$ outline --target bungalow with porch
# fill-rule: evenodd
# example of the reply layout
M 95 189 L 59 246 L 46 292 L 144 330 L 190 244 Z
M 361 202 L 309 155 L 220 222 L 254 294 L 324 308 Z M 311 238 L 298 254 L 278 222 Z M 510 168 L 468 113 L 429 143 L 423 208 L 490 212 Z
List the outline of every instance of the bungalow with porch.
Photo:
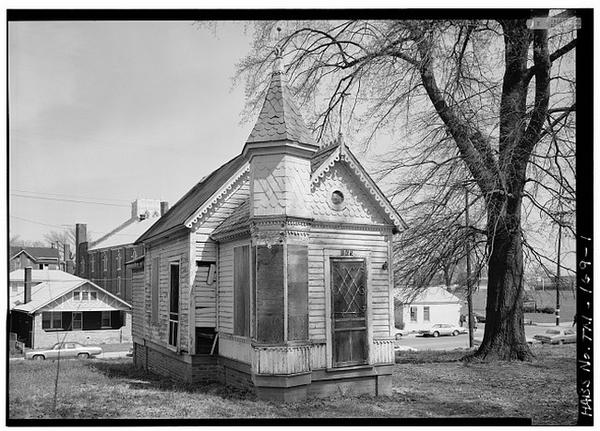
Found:
M 78 342 L 82 344 L 99 344 L 131 342 L 131 306 L 124 301 L 90 281 L 59 270 L 33 270 L 27 268 L 10 272 L 11 285 L 9 331 L 17 334 L 17 340 L 32 348 L 47 348 L 58 342 Z

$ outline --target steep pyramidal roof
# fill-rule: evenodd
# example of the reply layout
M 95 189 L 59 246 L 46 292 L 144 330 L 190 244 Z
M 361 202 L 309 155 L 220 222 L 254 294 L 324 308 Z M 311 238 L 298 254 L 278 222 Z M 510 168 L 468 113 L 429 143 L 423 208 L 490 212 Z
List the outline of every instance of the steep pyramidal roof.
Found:
M 246 143 L 254 143 L 287 140 L 308 144 L 316 145 L 314 140 L 310 132 L 306 126 L 299 110 L 294 103 L 283 72 L 277 69 L 272 73 L 270 86 L 267 91 L 266 97 L 256 123 Z

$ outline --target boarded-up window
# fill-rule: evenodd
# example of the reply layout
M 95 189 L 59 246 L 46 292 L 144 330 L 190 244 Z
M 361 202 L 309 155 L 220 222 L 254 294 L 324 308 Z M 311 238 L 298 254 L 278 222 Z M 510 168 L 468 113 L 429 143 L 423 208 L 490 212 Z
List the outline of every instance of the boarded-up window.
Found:
M 234 335 L 249 336 L 250 318 L 250 284 L 249 261 L 249 246 L 234 247 Z
M 151 320 L 154 324 L 158 322 L 159 298 L 159 258 L 157 257 L 152 259 L 151 270 Z
M 430 308 L 429 306 L 425 306 L 423 309 L 423 319 L 425 322 L 429 322 L 430 320 Z
M 169 344 L 176 347 L 178 343 L 178 327 L 179 315 L 178 311 L 179 307 L 179 264 L 173 262 L 170 266 L 170 279 L 169 302 Z

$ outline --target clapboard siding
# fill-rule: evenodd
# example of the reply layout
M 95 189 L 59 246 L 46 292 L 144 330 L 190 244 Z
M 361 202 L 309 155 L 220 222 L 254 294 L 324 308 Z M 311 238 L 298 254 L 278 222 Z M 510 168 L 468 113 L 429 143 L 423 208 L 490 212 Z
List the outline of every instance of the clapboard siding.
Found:
M 322 339 L 326 337 L 326 321 L 328 317 L 326 312 L 325 279 L 330 274 L 325 274 L 325 250 L 337 250 L 348 249 L 365 251 L 369 252 L 370 262 L 369 272 L 371 284 L 368 286 L 371 299 L 369 306 L 371 311 L 370 322 L 373 337 L 382 337 L 389 336 L 390 319 L 394 319 L 389 312 L 389 294 L 390 290 L 388 269 L 382 269 L 385 263 L 390 261 L 387 237 L 381 233 L 368 231 L 320 229 L 313 227 L 309 242 L 309 335 L 311 339 Z
M 164 242 L 147 245 L 145 257 L 145 308 L 144 325 L 146 329 L 143 337 L 163 346 L 168 345 L 169 284 L 169 277 L 170 263 L 180 262 L 179 274 L 180 278 L 179 293 L 179 327 L 180 341 L 179 348 L 188 351 L 190 344 L 188 333 L 188 325 L 190 305 L 189 288 L 189 262 L 190 249 L 189 242 L 190 238 L 187 234 Z M 158 322 L 154 324 L 151 321 L 151 275 L 154 258 L 159 258 L 159 289 Z

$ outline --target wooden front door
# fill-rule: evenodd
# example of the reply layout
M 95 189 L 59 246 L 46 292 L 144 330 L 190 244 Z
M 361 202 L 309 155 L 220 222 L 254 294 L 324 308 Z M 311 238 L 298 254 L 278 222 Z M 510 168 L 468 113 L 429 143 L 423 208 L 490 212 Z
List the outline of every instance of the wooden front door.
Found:
M 340 367 L 367 363 L 367 323 L 366 319 L 367 301 L 367 283 L 365 259 L 331 258 L 332 327 L 332 335 L 333 367 Z

